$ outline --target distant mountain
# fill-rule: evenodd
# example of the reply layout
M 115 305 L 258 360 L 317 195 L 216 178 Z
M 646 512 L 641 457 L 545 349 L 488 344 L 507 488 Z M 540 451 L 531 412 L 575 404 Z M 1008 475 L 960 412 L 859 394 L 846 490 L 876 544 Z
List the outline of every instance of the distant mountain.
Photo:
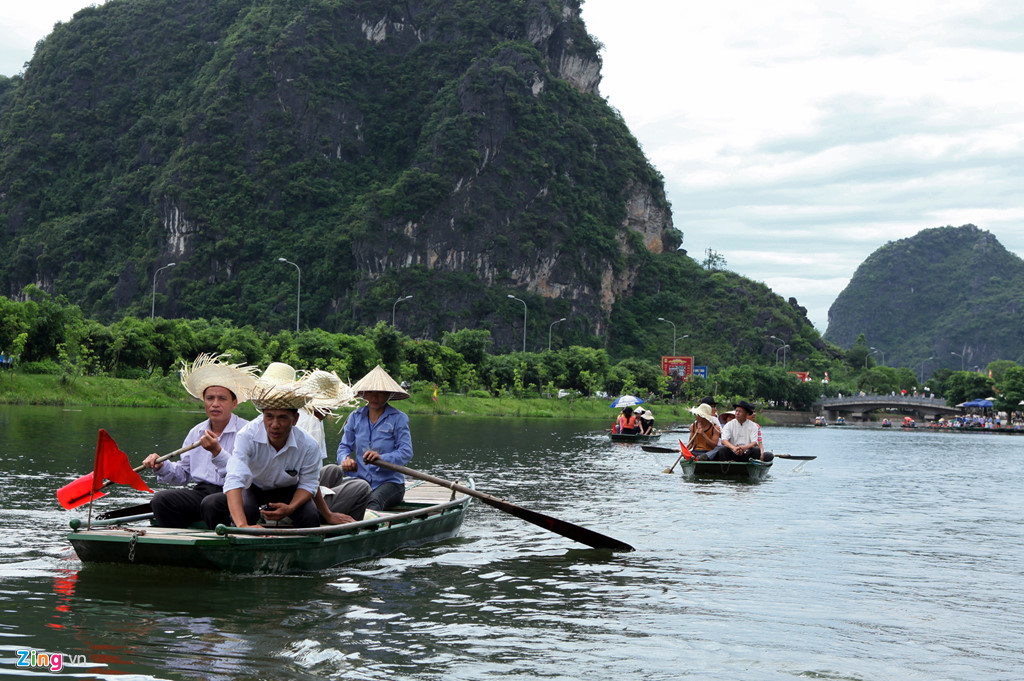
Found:
M 873 357 L 890 365 L 906 366 L 919 370 L 923 362 L 926 374 L 941 367 L 959 370 L 1001 359 L 1024 361 L 1024 325 L 1021 314 L 1024 309 L 1024 260 L 1006 250 L 992 234 L 973 225 L 925 229 L 914 236 L 885 244 L 864 261 L 830 308 L 826 339 L 848 349 L 863 332 L 869 345 L 881 351 Z
M 581 21 L 579 0 L 112 0 L 82 10 L 40 43 L 23 77 L 0 81 L 0 218 L 6 257 L 0 259 L 0 294 L 19 299 L 28 283 L 80 305 L 87 315 L 103 320 L 150 313 L 171 317 L 219 317 L 272 330 L 293 327 L 301 275 L 300 325 L 349 332 L 396 315 L 403 331 L 424 339 L 458 328 L 490 329 L 498 349 L 519 347 L 526 301 L 528 350 L 545 347 L 554 319 L 569 318 L 557 331 L 563 342 L 604 343 L 615 351 L 656 356 L 670 349 L 672 329 L 656 318 L 672 319 L 724 362 L 773 356 L 770 333 L 794 341 L 808 353 L 824 347 L 800 307 L 743 278 L 703 269 L 679 249 L 683 234 L 674 227 L 663 183 L 618 113 L 599 95 L 600 48 Z

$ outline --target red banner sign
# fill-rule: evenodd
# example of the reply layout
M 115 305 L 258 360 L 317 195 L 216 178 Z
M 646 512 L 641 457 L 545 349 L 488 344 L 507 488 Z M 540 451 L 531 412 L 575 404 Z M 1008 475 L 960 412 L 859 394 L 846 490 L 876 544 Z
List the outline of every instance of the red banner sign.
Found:
M 809 372 L 801 372 L 791 371 L 786 373 L 794 375 L 802 382 L 808 382 L 811 380 Z
M 672 380 L 679 380 L 688 381 L 693 371 L 693 356 L 662 356 L 662 366 L 664 375 L 671 377 Z

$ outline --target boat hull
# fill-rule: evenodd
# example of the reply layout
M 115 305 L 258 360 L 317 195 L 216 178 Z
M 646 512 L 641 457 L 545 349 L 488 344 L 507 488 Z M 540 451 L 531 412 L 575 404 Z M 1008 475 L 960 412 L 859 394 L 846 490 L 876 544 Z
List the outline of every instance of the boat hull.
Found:
M 224 534 L 206 530 L 131 526 L 116 524 L 73 531 L 68 537 L 78 556 L 84 563 L 113 563 L 198 568 L 240 573 L 290 573 L 322 570 L 342 563 L 379 557 L 404 548 L 457 537 L 471 497 L 463 496 L 444 504 L 428 505 L 393 515 L 322 529 L 333 533 L 328 535 L 302 534 L 263 536 Z
M 755 460 L 747 462 L 727 461 L 680 461 L 680 472 L 686 479 L 708 479 L 731 480 L 750 482 L 760 482 L 766 478 L 772 466 L 772 461 L 763 462 L 759 460 Z
M 649 442 L 654 441 L 660 438 L 660 434 L 650 434 L 614 433 L 608 433 L 612 442 Z

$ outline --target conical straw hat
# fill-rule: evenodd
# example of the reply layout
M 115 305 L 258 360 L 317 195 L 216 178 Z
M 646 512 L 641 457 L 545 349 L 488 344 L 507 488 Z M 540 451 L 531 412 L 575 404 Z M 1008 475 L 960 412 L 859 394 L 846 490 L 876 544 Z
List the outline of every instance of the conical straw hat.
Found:
M 307 374 L 300 381 L 306 388 L 306 392 L 312 395 L 311 401 L 306 405 L 306 409 L 311 412 L 323 412 L 330 413 L 335 408 L 354 405 L 355 395 L 351 387 L 347 385 L 333 372 L 329 372 L 317 369 Z
M 358 396 L 362 397 L 364 392 L 387 392 L 391 393 L 390 400 L 394 400 L 407 399 L 409 395 L 381 366 L 377 366 L 352 386 L 352 391 Z
M 213 355 L 204 353 L 199 355 L 190 365 L 184 362 L 180 371 L 180 379 L 183 386 L 190 395 L 202 401 L 205 389 L 212 386 L 221 386 L 231 391 L 239 402 L 245 401 L 255 382 L 256 367 L 239 364 L 229 364 L 224 361 L 224 355 Z

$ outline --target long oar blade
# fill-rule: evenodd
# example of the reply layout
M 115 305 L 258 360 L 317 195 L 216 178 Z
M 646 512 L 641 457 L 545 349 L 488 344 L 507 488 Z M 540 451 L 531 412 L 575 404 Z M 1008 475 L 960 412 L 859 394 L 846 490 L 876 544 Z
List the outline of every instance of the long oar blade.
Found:
M 381 460 L 376 460 L 375 465 L 448 488 L 476 498 L 491 506 L 543 528 L 594 548 L 628 552 L 636 550 L 631 545 L 580 526 L 530 510 L 467 487 L 408 468 Z
M 672 448 L 650 445 L 642 445 L 641 447 L 643 451 L 655 453 L 668 453 L 675 454 L 678 450 Z
M 777 453 L 773 455 L 777 458 L 780 458 L 796 460 L 813 460 L 817 458 L 817 456 L 811 455 L 801 455 L 779 454 Z

